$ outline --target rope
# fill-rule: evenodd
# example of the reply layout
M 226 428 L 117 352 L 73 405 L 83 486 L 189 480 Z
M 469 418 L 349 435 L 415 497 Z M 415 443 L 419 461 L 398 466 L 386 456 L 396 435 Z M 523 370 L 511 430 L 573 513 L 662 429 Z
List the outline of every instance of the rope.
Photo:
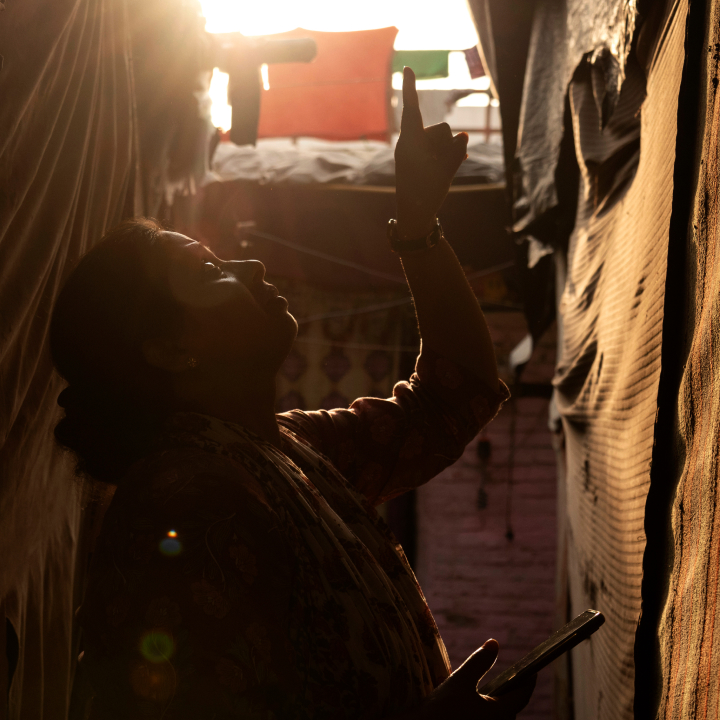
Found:
M 404 305 L 412 302 L 412 297 L 408 297 L 400 299 L 372 305 L 365 306 L 360 308 L 355 308 L 351 310 L 344 310 L 312 315 L 301 319 L 297 319 L 298 324 L 303 324 L 319 320 L 370 313 Z
M 394 275 L 373 269 L 320 251 L 314 250 L 265 232 L 243 228 L 246 234 L 268 240 L 303 253 L 331 262 L 357 270 L 366 274 L 406 285 L 406 280 Z M 301 319 L 296 319 L 299 325 L 321 320 L 365 314 L 400 306 L 412 302 L 412 297 L 404 298 L 347 310 L 342 310 L 312 315 Z M 468 281 L 477 279 L 514 266 L 514 261 L 508 261 L 491 267 L 471 273 L 465 277 Z
M 407 297 L 399 299 L 348 310 L 342 310 L 308 316 L 297 320 L 298 324 L 304 324 L 319 320 L 350 316 L 374 312 L 404 305 L 412 302 L 413 297 Z M 467 280 L 477 279 L 514 265 L 512 261 L 467 275 Z M 506 309 L 522 309 L 512 306 L 505 306 L 501 304 L 489 304 L 495 307 Z
M 366 274 L 381 278 L 389 281 L 405 285 L 406 283 L 405 279 L 398 276 L 380 271 L 319 251 L 304 247 L 298 244 L 278 237 L 270 234 L 254 230 L 245 230 L 248 235 L 265 239 L 306 254 L 357 270 Z
M 391 345 L 370 344 L 360 343 L 355 343 L 340 341 L 317 340 L 302 338 L 296 338 L 295 342 L 305 344 L 326 346 L 333 347 L 341 347 L 349 349 L 368 350 L 383 350 L 419 353 L 420 349 L 419 345 L 417 346 Z
M 384 272 L 320 251 L 314 250 L 265 232 L 243 228 L 244 232 L 248 235 L 268 240 L 303 253 L 354 269 L 364 273 L 394 282 L 406 285 L 406 280 L 396 275 Z M 514 266 L 514 261 L 507 261 L 500 264 L 468 274 L 466 278 L 470 281 Z

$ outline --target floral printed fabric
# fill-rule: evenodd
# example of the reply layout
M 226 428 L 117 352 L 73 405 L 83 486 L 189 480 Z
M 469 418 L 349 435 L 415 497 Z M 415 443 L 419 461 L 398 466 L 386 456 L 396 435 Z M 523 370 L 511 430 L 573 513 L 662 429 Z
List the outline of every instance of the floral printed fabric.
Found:
M 401 548 L 371 505 L 426 481 L 456 458 L 481 426 L 491 419 L 507 394 L 490 392 L 467 372 L 426 351 L 409 383 L 397 384 L 392 400 L 360 399 L 347 410 L 306 413 L 295 411 L 279 416 L 283 446 L 280 450 L 236 424 L 188 412 L 174 415 L 160 449 L 139 463 L 117 490 L 103 524 L 80 617 L 84 632 L 83 669 L 95 690 L 92 718 L 237 719 L 383 719 L 415 705 L 449 674 L 448 658 L 429 609 Z

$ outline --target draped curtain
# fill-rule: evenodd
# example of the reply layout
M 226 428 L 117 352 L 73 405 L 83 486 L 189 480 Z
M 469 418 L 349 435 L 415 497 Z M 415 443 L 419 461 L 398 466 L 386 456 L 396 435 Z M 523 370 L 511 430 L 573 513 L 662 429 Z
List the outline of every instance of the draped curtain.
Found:
M 73 618 L 84 568 L 79 562 L 86 490 L 72 474 L 72 463 L 54 444 L 52 430 L 58 416 L 56 398 L 63 385 L 52 367 L 47 348 L 48 325 L 54 300 L 72 264 L 125 212 L 132 212 L 136 176 L 135 129 L 127 15 L 123 0 L 55 0 L 51 2 L 9 3 L 0 17 L 0 40 L 4 61 L 0 76 L 0 409 L 0 599 L 0 621 L 19 637 L 19 659 L 10 691 L 10 718 L 63 718 L 67 712 L 75 664 Z M 6 692 L 6 673 L 0 674 L 0 688 Z

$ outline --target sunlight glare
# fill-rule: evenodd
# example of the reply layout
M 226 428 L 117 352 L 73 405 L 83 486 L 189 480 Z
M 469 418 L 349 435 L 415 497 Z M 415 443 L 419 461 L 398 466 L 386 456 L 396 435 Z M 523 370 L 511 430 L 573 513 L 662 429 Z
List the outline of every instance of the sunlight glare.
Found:
M 229 74 L 222 72 L 216 67 L 213 72 L 209 90 L 209 94 L 212 101 L 211 114 L 213 125 L 219 128 L 223 131 L 227 131 L 231 128 L 232 109 L 227 100 L 227 94 L 229 79 Z
M 456 103 L 457 107 L 487 107 L 491 102 L 489 97 L 486 93 L 478 92 L 461 99 Z
M 266 35 L 288 31 L 298 27 L 321 31 L 352 31 L 394 26 L 399 30 L 394 46 L 396 50 L 450 50 L 461 51 L 477 44 L 478 38 L 466 0 L 444 0 L 441 4 L 434 0 L 366 0 L 359 5 L 339 0 L 200 0 L 208 32 L 240 32 L 246 35 Z M 463 52 L 451 52 L 449 59 L 449 77 L 430 80 L 418 80 L 417 89 L 443 89 L 466 88 L 485 90 L 489 87 L 489 79 L 485 77 L 471 80 Z M 231 124 L 231 109 L 227 102 L 228 75 L 215 68 L 209 93 L 212 99 L 212 120 L 215 126 L 228 130 Z M 399 89 L 402 85 L 402 74 L 396 73 L 392 79 L 393 88 Z M 261 69 L 264 89 L 268 89 L 267 65 Z M 481 100 L 467 100 L 468 104 Z
M 461 50 L 474 45 L 479 41 L 465 0 L 445 0 L 441 4 L 434 0 L 364 0 L 360 5 L 339 0 L 228 0 L 200 0 L 208 32 L 240 32 L 246 35 L 262 35 L 285 32 L 298 27 L 321 31 L 349 31 L 394 26 L 399 30 L 394 49 L 440 49 Z

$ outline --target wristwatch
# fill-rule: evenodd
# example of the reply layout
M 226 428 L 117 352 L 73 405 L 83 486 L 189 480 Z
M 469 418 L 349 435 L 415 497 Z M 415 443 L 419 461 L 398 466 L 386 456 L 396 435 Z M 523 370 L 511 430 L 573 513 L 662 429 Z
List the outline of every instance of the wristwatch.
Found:
M 436 218 L 434 228 L 429 234 L 413 239 L 400 239 L 398 232 L 396 219 L 391 219 L 388 223 L 387 235 L 391 249 L 397 253 L 410 252 L 432 248 L 444 237 L 443 231 L 439 221 Z

